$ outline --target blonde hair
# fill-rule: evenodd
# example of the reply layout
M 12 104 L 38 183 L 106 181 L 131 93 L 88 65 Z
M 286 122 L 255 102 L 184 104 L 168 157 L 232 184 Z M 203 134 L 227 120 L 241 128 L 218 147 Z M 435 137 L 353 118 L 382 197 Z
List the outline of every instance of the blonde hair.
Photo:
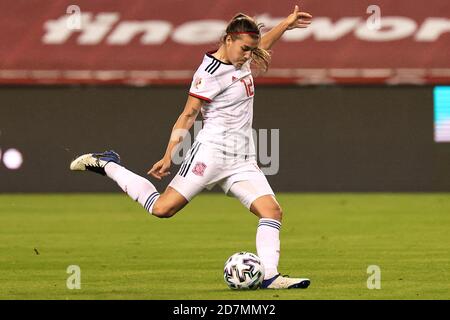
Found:
M 261 40 L 261 28 L 265 26 L 261 23 L 257 23 L 256 20 L 249 16 L 242 13 L 238 13 L 232 18 L 227 27 L 224 35 L 221 40 L 222 43 L 225 43 L 226 38 L 229 34 L 233 41 L 240 38 L 240 34 L 247 34 L 254 39 Z M 251 57 L 253 62 L 258 68 L 264 72 L 268 70 L 271 58 L 270 52 L 259 47 L 252 51 Z

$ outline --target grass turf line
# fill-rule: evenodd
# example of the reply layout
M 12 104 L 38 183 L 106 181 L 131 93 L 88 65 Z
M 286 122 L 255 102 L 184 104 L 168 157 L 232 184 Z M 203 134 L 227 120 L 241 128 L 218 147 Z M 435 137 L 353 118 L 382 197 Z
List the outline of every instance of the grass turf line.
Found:
M 122 194 L 0 195 L 0 299 L 256 299 L 260 300 L 283 299 L 450 299 L 450 194 L 277 194 L 284 211 L 281 239 L 280 273 L 311 278 L 313 284 L 306 290 L 282 290 L 231 291 L 227 288 L 222 277 L 223 264 L 230 255 L 238 251 L 255 252 L 255 233 L 258 220 L 236 200 L 220 194 L 204 193 L 197 197 L 184 209 L 171 219 L 158 219 L 149 215 L 138 205 Z M 69 290 L 66 286 L 68 265 L 78 265 L 81 269 L 81 290 Z M 381 290 L 368 290 L 367 285 L 369 265 L 378 265 L 381 270 Z

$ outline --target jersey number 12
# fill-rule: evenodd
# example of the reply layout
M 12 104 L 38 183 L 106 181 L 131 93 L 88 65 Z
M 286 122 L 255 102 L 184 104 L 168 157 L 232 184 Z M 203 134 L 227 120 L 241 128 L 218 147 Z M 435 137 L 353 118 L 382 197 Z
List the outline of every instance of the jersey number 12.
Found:
M 240 81 L 244 84 L 246 91 L 248 97 L 254 96 L 253 85 L 252 79 L 248 79 L 248 82 L 247 79 L 241 79 Z

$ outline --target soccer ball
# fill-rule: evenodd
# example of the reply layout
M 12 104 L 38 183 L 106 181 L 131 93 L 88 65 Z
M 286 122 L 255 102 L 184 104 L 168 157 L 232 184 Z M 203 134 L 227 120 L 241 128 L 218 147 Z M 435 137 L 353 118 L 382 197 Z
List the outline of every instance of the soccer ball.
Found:
M 264 267 L 259 257 L 252 253 L 246 252 L 238 252 L 229 257 L 224 266 L 224 279 L 229 288 L 234 289 L 257 289 L 261 284 L 264 278 Z

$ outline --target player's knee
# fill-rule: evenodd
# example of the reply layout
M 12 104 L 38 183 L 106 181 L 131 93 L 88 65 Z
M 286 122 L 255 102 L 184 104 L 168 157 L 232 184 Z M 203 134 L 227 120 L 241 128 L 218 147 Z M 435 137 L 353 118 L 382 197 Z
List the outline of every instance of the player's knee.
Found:
M 176 214 L 177 211 L 175 207 L 163 203 L 159 203 L 158 200 L 154 205 L 152 210 L 152 214 L 157 217 L 162 218 L 169 218 Z
M 260 219 L 261 218 L 267 218 L 276 220 L 281 222 L 283 214 L 283 213 L 282 209 L 280 205 L 276 203 L 265 208 L 259 212 Z
M 267 217 L 265 218 L 270 218 L 281 222 L 283 213 L 281 206 L 277 203 L 275 203 L 269 207 L 267 211 Z
M 281 222 L 283 214 L 283 212 L 281 206 L 278 204 L 276 204 L 273 209 L 272 212 L 273 210 L 274 218 L 272 218 Z

